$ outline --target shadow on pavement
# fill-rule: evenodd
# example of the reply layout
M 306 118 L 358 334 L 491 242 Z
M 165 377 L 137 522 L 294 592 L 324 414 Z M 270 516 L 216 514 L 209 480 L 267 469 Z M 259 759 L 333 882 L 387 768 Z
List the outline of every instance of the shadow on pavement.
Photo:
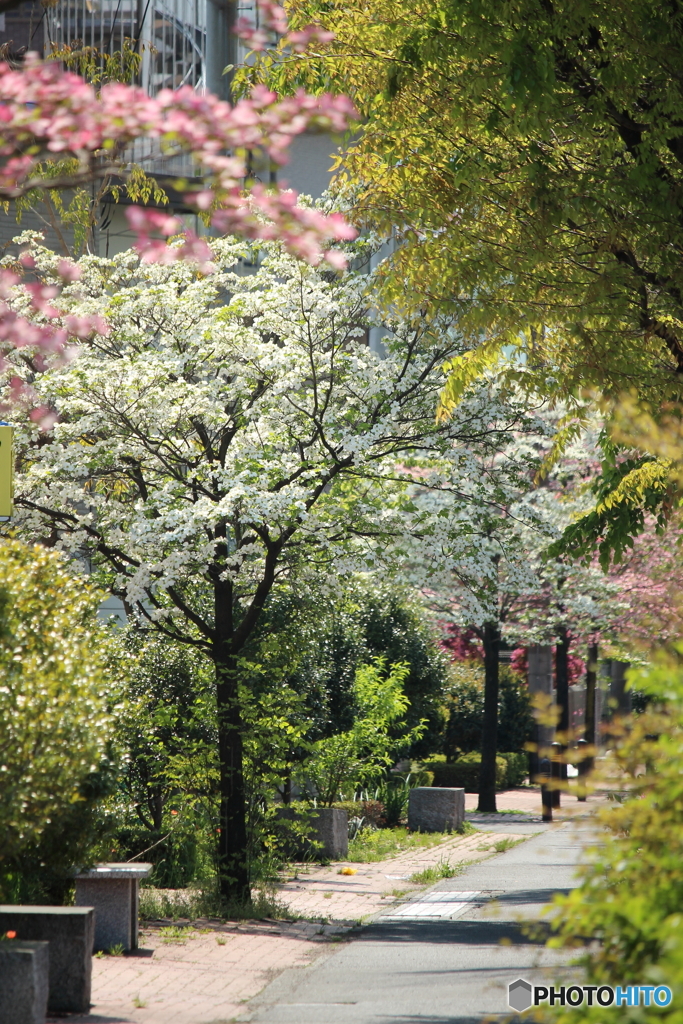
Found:
M 492 896 L 489 902 L 507 905 L 528 904 L 538 904 L 551 903 L 555 895 L 568 895 L 572 890 L 568 888 L 554 889 L 546 888 L 548 889 L 515 890 Z
M 543 945 L 551 932 L 546 923 L 535 923 L 535 929 L 538 933 L 539 938 L 529 939 L 522 931 L 523 925 L 512 922 L 480 921 L 403 921 L 373 922 L 364 928 L 357 941 L 379 940 L 383 942 L 420 942 L 436 944 L 445 943 L 457 945 Z

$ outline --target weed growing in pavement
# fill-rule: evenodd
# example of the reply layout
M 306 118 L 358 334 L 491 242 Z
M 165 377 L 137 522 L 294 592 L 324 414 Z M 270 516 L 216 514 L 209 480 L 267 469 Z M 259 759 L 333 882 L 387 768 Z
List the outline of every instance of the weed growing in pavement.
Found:
M 216 937 L 216 943 L 221 946 L 226 945 L 227 941 L 225 938 Z
M 136 995 L 133 1000 L 133 1005 L 137 1008 L 144 1008 L 147 1006 L 147 1002 Z
M 118 943 L 108 949 L 108 954 L 115 957 L 119 957 L 123 956 L 124 952 L 124 947 L 122 943 Z
M 159 933 L 164 943 L 184 943 L 188 938 L 192 938 L 190 926 L 170 926 L 159 929 Z
M 445 861 L 441 861 L 436 865 L 425 869 L 410 876 L 410 881 L 420 885 L 433 883 L 442 879 L 451 878 L 460 873 L 464 869 L 464 864 L 454 866 Z
M 505 838 L 494 842 L 493 847 L 496 853 L 501 853 L 513 848 L 525 840 L 522 838 Z

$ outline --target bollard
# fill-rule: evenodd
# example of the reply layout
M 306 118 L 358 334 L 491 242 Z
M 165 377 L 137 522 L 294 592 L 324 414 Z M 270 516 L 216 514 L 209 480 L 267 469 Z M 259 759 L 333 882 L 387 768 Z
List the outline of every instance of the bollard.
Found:
M 561 791 L 559 787 L 562 779 L 562 763 L 560 759 L 563 752 L 563 747 L 559 742 L 555 741 L 551 745 L 553 752 L 551 756 L 551 777 L 554 783 L 552 790 L 552 804 L 553 808 L 560 808 L 560 801 Z
M 588 773 L 590 769 L 589 760 L 585 754 L 585 750 L 588 746 L 588 741 L 582 738 L 578 740 L 577 744 L 578 750 L 578 771 L 580 783 L 580 788 L 583 779 Z M 579 802 L 585 802 L 587 798 L 585 790 L 579 792 L 578 799 Z
M 546 757 L 539 760 L 539 776 L 541 780 L 542 820 L 545 822 L 552 822 L 553 818 L 552 801 L 552 792 L 548 785 L 543 782 L 543 779 L 549 779 L 551 772 L 551 764 L 549 759 Z

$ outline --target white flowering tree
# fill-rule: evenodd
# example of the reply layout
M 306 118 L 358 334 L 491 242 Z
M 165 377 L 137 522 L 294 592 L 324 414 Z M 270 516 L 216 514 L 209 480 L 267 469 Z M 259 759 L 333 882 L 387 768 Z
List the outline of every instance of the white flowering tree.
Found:
M 220 887 L 227 897 L 249 898 L 242 755 L 243 661 L 269 595 L 278 587 L 302 588 L 362 569 L 397 565 L 410 535 L 439 548 L 445 521 L 413 503 L 416 474 L 412 463 L 473 463 L 474 453 L 497 448 L 505 432 L 516 429 L 518 412 L 500 404 L 486 386 L 475 385 L 450 421 L 436 423 L 435 410 L 444 379 L 443 363 L 458 352 L 458 339 L 449 322 L 394 323 L 385 338 L 386 358 L 380 360 L 368 347 L 367 277 L 304 266 L 273 244 L 256 274 L 244 274 L 239 260 L 256 258 L 245 243 L 224 240 L 213 245 L 216 273 L 203 278 L 185 262 L 146 264 L 130 251 L 109 260 L 86 256 L 79 263 L 80 278 L 65 287 L 59 302 L 64 316 L 102 318 L 109 326 L 83 343 L 77 360 L 54 362 L 28 348 L 12 356 L 11 371 L 29 390 L 26 418 L 18 425 L 19 461 L 14 528 L 90 560 L 102 583 L 124 600 L 127 611 L 165 635 L 203 650 L 215 664 L 221 777 Z M 57 257 L 33 243 L 36 276 L 47 285 L 59 270 Z M 46 434 L 36 423 L 36 405 L 43 423 L 54 421 Z M 446 522 L 449 529 L 464 529 L 457 517 Z
M 598 632 L 605 637 L 615 636 L 625 608 L 616 580 L 607 578 L 599 567 L 549 556 L 549 547 L 562 535 L 568 523 L 592 505 L 585 481 L 590 478 L 600 422 L 586 420 L 585 409 L 550 408 L 538 401 L 535 415 L 533 395 L 527 401 L 526 429 L 507 433 L 495 451 L 472 452 L 473 462 L 466 467 L 451 466 L 449 474 L 429 489 L 423 482 L 421 502 L 443 507 L 442 515 L 461 516 L 467 527 L 459 532 L 450 528 L 443 540 L 443 556 L 432 571 L 430 602 L 439 615 L 473 631 L 482 642 L 485 671 L 485 699 L 479 810 L 496 810 L 495 781 L 499 646 L 503 639 L 527 643 L 558 643 L 558 703 L 561 708 L 560 728 L 566 732 L 568 720 L 568 634 L 588 641 Z

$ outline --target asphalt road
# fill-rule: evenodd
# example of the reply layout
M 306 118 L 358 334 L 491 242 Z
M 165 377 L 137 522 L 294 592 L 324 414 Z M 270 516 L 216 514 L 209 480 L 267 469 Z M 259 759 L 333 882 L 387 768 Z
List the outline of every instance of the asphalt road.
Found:
M 554 893 L 576 886 L 575 866 L 590 835 L 585 822 L 549 827 L 509 851 L 472 866 L 456 878 L 443 881 L 411 901 L 375 919 L 354 938 L 307 967 L 287 970 L 253 1000 L 239 1020 L 260 1024 L 478 1024 L 484 1018 L 502 1020 L 518 1017 L 507 1005 L 507 984 L 521 977 L 536 985 L 571 976 L 577 970 L 566 966 L 571 954 L 545 948 L 541 941 L 533 942 L 522 933 L 522 919 L 538 919 Z M 438 919 L 426 915 L 443 913 L 449 916 Z

